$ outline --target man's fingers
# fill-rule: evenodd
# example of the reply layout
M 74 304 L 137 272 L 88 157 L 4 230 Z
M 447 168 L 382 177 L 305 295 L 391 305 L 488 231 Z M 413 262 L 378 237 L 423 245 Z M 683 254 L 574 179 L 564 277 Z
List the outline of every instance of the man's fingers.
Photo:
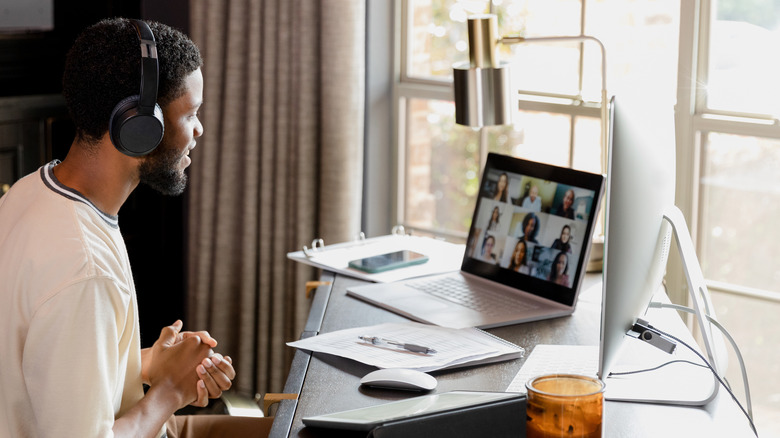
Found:
M 229 389 L 232 384 L 230 380 L 212 364 L 209 368 L 201 364 L 196 367 L 198 376 L 205 385 L 208 390 L 208 394 L 209 398 L 216 398 L 220 397 L 223 391 Z
M 208 403 L 209 394 L 205 384 L 202 380 L 198 380 L 196 384 L 197 392 L 197 398 L 195 402 L 191 403 L 191 405 L 199 407 L 207 407 Z
M 191 337 L 199 337 L 202 341 L 208 345 L 213 348 L 217 346 L 217 341 L 213 338 L 210 335 L 207 331 L 201 331 L 197 332 L 183 332 L 180 336 L 184 339 Z
M 178 336 L 183 324 L 181 320 L 178 320 L 171 325 L 165 327 L 161 330 L 160 339 L 165 345 L 169 346 L 174 344 L 179 341 L 179 336 Z
M 209 344 L 212 348 L 216 347 L 218 343 L 217 342 L 207 331 L 197 331 L 199 332 L 194 332 L 199 336 L 200 336 L 203 342 Z
M 230 374 L 226 373 L 213 362 L 213 358 L 208 358 L 204 361 L 206 364 L 206 368 L 208 372 L 219 388 L 223 391 L 228 390 L 232 385 L 232 378 L 235 377 L 233 372 L 232 377 Z M 232 367 L 231 369 L 228 371 L 232 371 Z
M 232 365 L 232 359 L 228 356 L 223 357 L 223 356 L 217 353 L 210 357 L 211 361 L 217 368 L 223 372 L 228 379 L 232 381 L 236 376 L 235 370 Z

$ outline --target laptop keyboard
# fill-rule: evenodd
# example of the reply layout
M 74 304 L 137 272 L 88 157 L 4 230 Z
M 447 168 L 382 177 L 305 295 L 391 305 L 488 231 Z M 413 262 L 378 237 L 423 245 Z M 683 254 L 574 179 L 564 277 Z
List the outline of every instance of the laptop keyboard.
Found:
M 461 277 L 441 277 L 430 280 L 407 281 L 408 286 L 421 291 L 492 316 L 499 316 L 503 314 L 515 313 L 519 310 L 534 310 L 537 306 L 514 297 L 484 288 L 478 288 L 467 282 Z

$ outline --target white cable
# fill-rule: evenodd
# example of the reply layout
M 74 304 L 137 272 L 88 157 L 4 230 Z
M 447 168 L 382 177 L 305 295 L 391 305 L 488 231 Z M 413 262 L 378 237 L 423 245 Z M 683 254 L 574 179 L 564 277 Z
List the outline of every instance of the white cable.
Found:
M 741 353 L 735 341 L 726 329 L 715 319 L 708 315 L 705 315 L 708 321 L 716 326 L 721 333 L 728 339 L 734 350 L 740 366 L 745 393 L 746 403 L 748 413 L 752 421 L 753 417 L 751 398 L 745 364 L 744 363 Z M 651 302 L 649 307 L 654 308 L 668 308 L 689 313 L 696 313 L 693 309 L 685 306 L 669 303 Z
M 758 437 L 758 433 L 752 418 L 739 401 L 733 392 L 726 383 L 719 375 L 717 370 L 712 366 L 702 354 L 682 340 L 668 333 L 662 331 L 648 324 L 647 329 L 656 334 L 666 336 L 688 348 L 692 352 L 697 355 L 712 372 L 715 378 L 726 390 L 730 395 L 735 403 L 745 416 L 750 426 L 756 437 Z

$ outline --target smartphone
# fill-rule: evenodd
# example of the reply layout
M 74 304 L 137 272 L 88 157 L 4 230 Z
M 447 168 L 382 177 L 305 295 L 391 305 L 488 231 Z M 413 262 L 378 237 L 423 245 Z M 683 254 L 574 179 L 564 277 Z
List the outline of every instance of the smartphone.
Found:
M 377 273 L 413 265 L 421 264 L 428 261 L 428 257 L 419 253 L 407 250 L 404 250 L 353 260 L 348 263 L 349 267 L 370 273 Z

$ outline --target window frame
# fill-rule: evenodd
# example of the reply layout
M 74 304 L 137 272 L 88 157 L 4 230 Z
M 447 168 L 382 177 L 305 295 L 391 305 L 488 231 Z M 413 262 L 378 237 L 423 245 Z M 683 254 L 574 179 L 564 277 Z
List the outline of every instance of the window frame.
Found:
M 718 133 L 780 139 L 780 121 L 769 115 L 710 109 L 707 105 L 706 85 L 708 81 L 710 24 L 713 11 L 712 0 L 700 0 L 691 2 L 681 1 L 679 56 L 678 60 L 677 123 L 676 203 L 686 218 L 697 252 L 701 253 L 702 231 L 699 225 L 702 212 L 706 207 L 701 195 L 704 186 L 700 183 L 701 169 L 707 161 L 706 150 L 701 146 L 708 133 Z M 753 298 L 780 302 L 780 291 L 767 291 L 705 278 L 706 285 L 712 291 L 745 296 Z M 687 282 L 683 274 L 679 257 L 672 250 L 666 280 L 670 291 L 682 291 L 671 298 L 676 302 L 686 302 Z

